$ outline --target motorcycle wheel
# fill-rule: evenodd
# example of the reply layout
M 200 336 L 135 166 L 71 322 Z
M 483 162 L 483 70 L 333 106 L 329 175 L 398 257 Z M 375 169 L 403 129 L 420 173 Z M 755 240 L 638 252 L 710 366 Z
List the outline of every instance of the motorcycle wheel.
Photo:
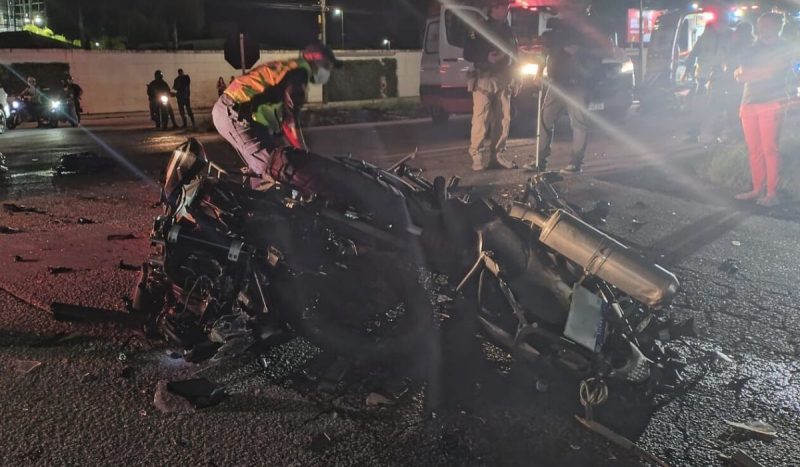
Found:
M 0 134 L 6 133 L 5 132 L 7 128 L 7 119 L 4 113 L 0 111 Z
M 16 116 L 12 115 L 12 117 L 6 120 L 6 125 L 5 125 L 7 129 L 12 130 L 16 128 L 18 123 L 17 120 Z

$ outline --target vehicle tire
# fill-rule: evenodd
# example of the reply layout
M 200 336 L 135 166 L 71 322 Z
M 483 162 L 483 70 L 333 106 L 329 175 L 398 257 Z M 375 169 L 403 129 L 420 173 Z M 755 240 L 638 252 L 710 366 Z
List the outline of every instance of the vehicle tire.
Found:
M 13 116 L 12 117 L 6 120 L 5 123 L 5 127 L 10 130 L 14 129 L 17 125 L 17 121 L 16 116 L 11 115 Z
M 0 134 L 6 133 L 5 132 L 7 128 L 7 119 L 4 113 L 0 111 Z
M 450 117 L 450 113 L 442 109 L 437 107 L 438 108 L 431 108 L 430 113 L 432 120 L 434 124 L 443 124 L 447 122 Z

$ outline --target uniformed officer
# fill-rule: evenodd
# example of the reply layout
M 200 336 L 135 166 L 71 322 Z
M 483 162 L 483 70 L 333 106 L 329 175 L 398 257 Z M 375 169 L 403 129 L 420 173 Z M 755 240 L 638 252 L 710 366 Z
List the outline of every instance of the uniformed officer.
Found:
M 512 168 L 514 163 L 504 157 L 511 121 L 511 97 L 514 83 L 512 67 L 517 49 L 517 42 L 510 26 L 507 21 L 509 13 L 509 0 L 488 0 L 489 16 L 479 27 L 469 32 L 464 49 L 464 60 L 474 63 L 474 72 L 470 79 L 469 87 L 473 97 L 473 109 L 471 139 L 469 153 L 472 159 L 472 170 L 477 171 L 484 170 L 496 163 L 506 168 Z M 488 156 L 482 147 L 488 144 Z

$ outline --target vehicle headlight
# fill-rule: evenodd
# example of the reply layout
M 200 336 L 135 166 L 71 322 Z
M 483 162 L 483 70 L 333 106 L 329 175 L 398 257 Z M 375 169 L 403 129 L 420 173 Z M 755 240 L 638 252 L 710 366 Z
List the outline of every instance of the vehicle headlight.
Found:
M 633 61 L 629 60 L 622 64 L 621 70 L 620 68 L 620 73 L 633 73 L 634 71 L 634 66 Z
M 529 63 L 524 65 L 520 69 L 520 74 L 525 77 L 534 77 L 538 76 L 539 70 L 539 64 L 535 63 Z
M 20 102 L 15 100 L 15 101 L 12 102 L 12 108 L 15 109 L 19 109 L 20 105 Z
M 168 97 L 166 95 L 162 95 L 160 98 L 161 103 L 163 104 L 167 104 L 168 102 Z
M 61 102 L 57 100 L 53 101 L 51 101 L 51 108 L 52 110 L 56 110 L 60 108 L 61 104 Z

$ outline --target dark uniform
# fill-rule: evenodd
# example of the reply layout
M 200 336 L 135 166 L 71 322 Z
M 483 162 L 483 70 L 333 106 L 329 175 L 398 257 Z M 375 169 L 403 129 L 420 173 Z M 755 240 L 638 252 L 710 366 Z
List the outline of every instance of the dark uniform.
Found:
M 590 93 L 593 76 L 599 61 L 591 52 L 591 48 L 583 34 L 563 21 L 555 19 L 548 26 L 552 29 L 546 33 L 547 62 L 546 69 L 548 84 L 543 100 L 540 125 L 539 170 L 545 170 L 551 151 L 551 144 L 557 119 L 565 109 L 569 116 L 573 134 L 573 145 L 571 163 L 564 171 L 569 172 L 578 172 L 584 160 L 588 139 L 588 107 L 591 97 Z
M 186 129 L 187 125 L 186 115 L 188 114 L 190 120 L 193 128 L 196 126 L 194 117 L 190 102 L 190 90 L 191 80 L 189 75 L 183 73 L 183 70 L 178 70 L 178 75 L 174 81 L 173 88 L 176 92 L 176 97 L 179 111 L 182 121 L 182 127 Z
M 156 124 L 156 128 L 168 129 L 166 127 L 167 122 L 165 118 L 161 119 L 161 112 L 158 106 L 162 105 L 159 101 L 159 96 L 165 95 L 170 96 L 171 90 L 168 84 L 159 72 L 154 80 L 147 85 L 147 93 L 150 105 L 151 118 Z M 172 107 L 168 103 L 167 108 L 168 116 L 171 121 L 173 128 L 177 127 L 174 114 Z
M 508 168 L 512 166 L 499 156 L 505 151 L 509 133 L 511 118 L 511 96 L 514 83 L 512 55 L 517 53 L 517 42 L 510 26 L 504 21 L 498 21 L 490 18 L 482 23 L 482 27 L 477 31 L 470 31 L 464 47 L 464 59 L 474 64 L 474 73 L 468 85 L 473 97 L 473 109 L 470 152 L 473 170 L 483 170 L 496 160 Z M 488 5 L 508 5 L 507 1 L 494 0 Z M 489 146 L 488 158 L 483 152 L 482 148 L 486 142 Z M 490 57 L 502 54 L 499 60 L 492 64 Z

